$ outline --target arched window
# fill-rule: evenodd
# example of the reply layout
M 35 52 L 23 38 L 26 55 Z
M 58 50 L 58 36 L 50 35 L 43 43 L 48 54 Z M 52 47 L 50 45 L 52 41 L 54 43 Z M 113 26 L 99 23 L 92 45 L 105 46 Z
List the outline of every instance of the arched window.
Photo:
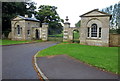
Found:
M 17 34 L 20 34 L 20 27 L 21 26 L 17 25 Z
M 92 27 L 88 27 L 87 32 L 87 37 L 90 38 L 101 38 L 102 27 L 101 29 L 101 27 L 97 27 L 99 26 L 95 23 L 94 23 L 90 26 Z
M 97 24 L 92 24 L 91 27 L 91 37 L 97 37 Z

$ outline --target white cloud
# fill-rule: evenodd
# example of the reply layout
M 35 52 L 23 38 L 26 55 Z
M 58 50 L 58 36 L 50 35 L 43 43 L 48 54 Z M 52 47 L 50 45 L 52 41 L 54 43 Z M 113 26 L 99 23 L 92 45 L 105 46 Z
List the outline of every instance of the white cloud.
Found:
M 39 7 L 41 5 L 50 5 L 58 7 L 57 12 L 58 10 L 58 13 L 62 19 L 65 19 L 66 15 L 67 16 L 69 17 L 69 21 L 71 24 L 71 26 L 74 26 L 75 23 L 80 20 L 80 17 L 79 16 L 91 10 L 98 8 L 100 9 L 105 8 L 111 5 L 115 5 L 114 4 L 119 2 L 119 0 L 31 0 L 34 1 L 37 3 L 37 7 Z

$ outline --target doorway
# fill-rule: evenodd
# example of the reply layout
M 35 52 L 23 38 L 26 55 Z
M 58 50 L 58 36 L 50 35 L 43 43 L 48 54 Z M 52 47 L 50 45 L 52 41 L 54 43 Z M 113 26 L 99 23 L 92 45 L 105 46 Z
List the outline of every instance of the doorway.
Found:
M 35 32 L 36 39 L 39 39 L 39 30 L 37 29 L 35 30 L 36 34 Z
M 80 36 L 79 31 L 77 30 L 73 30 L 73 43 L 80 43 L 80 38 L 79 40 Z

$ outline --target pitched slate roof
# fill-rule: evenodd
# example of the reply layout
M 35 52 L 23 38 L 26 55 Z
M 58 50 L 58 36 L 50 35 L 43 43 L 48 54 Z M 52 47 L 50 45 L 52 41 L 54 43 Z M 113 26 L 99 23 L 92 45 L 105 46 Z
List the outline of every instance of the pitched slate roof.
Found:
M 95 9 L 93 10 L 92 10 L 82 15 L 79 16 L 82 17 L 88 17 L 84 15 L 86 15 L 94 11 L 96 11 L 102 14 L 106 14 L 104 15 L 98 15 L 101 16 L 113 16 L 109 14 L 98 10 L 99 9 Z M 97 14 L 96 16 L 98 16 Z
M 25 20 L 32 21 L 40 21 L 38 19 L 34 18 L 30 18 L 18 15 L 18 17 L 19 17 Z

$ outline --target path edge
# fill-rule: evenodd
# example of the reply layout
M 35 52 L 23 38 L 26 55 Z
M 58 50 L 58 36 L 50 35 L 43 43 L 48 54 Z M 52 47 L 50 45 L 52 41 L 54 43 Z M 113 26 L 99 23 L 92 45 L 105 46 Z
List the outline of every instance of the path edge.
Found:
M 38 66 L 37 61 L 37 57 L 36 57 L 39 51 L 33 56 L 33 60 L 34 68 L 36 71 L 40 79 L 40 80 L 45 81 L 50 81 L 48 79 L 41 70 Z
M 29 44 L 40 43 L 38 42 L 25 42 L 27 43 L 22 43 L 14 44 L 4 45 L 0 45 L 1 46 L 13 46 L 18 45 Z

